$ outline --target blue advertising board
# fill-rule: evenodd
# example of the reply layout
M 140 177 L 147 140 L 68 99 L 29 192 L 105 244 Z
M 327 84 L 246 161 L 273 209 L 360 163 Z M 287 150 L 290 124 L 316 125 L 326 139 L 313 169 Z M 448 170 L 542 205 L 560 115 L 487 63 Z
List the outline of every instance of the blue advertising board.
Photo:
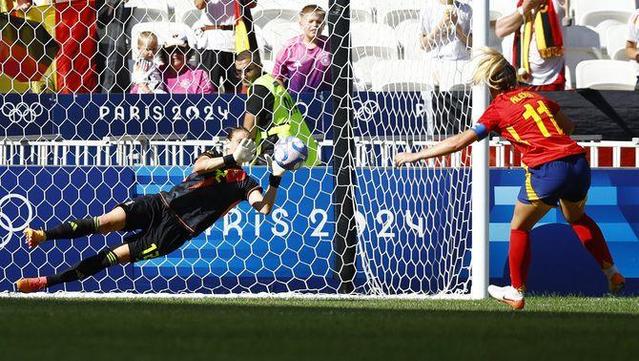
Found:
M 65 139 L 75 139 L 92 140 L 125 135 L 180 135 L 190 139 L 206 140 L 223 134 L 224 129 L 242 124 L 245 108 L 246 95 L 216 94 L 212 95 L 148 94 L 113 94 L 80 94 L 70 95 L 0 94 L 0 136 L 24 136 L 55 135 Z M 353 97 L 353 108 L 355 120 L 354 131 L 357 136 L 391 135 L 412 130 L 419 132 L 423 130 L 425 107 L 421 94 L 416 92 L 405 92 L 398 96 L 394 93 L 376 93 L 360 92 Z M 332 139 L 332 100 L 328 91 L 316 94 L 301 94 L 295 100 L 310 129 L 316 134 Z M 393 119 L 401 115 L 403 126 L 398 128 Z M 393 109 L 393 111 L 379 111 L 382 109 Z
M 269 216 L 260 216 L 243 203 L 208 230 L 168 256 L 125 267 L 115 266 L 103 274 L 66 285 L 66 290 L 157 292 L 274 292 L 295 289 L 329 293 L 339 285 L 334 276 L 334 256 L 332 242 L 334 227 L 332 169 L 324 167 L 300 170 L 286 175 L 277 200 L 278 208 Z M 455 283 L 462 283 L 468 276 L 470 240 L 463 236 L 471 226 L 468 221 L 470 192 L 460 192 L 468 196 L 452 198 L 447 187 L 450 178 L 465 188 L 469 174 L 446 170 L 429 176 L 439 181 L 425 184 L 401 181 L 396 172 L 434 172 L 428 169 L 358 169 L 358 231 L 365 242 L 362 248 L 367 260 L 358 255 L 356 283 L 362 289 L 366 275 L 375 275 L 386 292 L 393 293 L 400 289 L 423 290 L 441 289 L 442 269 L 456 275 Z M 180 181 L 190 170 L 185 168 L 67 167 L 2 167 L 0 171 L 1 192 L 0 197 L 0 291 L 12 289 L 12 283 L 22 276 L 45 275 L 62 270 L 108 246 L 114 247 L 123 241 L 117 234 L 51 242 L 29 252 L 20 240 L 19 231 L 27 222 L 36 227 L 49 227 L 66 220 L 104 213 L 119 203 L 137 195 L 155 193 Z M 532 231 L 533 259 L 529 285 L 532 292 L 577 293 L 599 295 L 605 292 L 606 283 L 595 263 L 557 211 L 553 210 Z M 587 212 L 600 224 L 618 266 L 629 279 L 629 293 L 639 293 L 639 188 L 636 184 L 639 170 L 617 170 L 595 169 Z M 490 276 L 494 283 L 507 283 L 507 254 L 509 226 L 516 193 L 523 177 L 522 170 L 492 169 L 491 173 Z M 263 167 L 252 167 L 249 172 L 263 184 L 267 184 L 267 175 Z M 431 230 L 446 227 L 459 231 L 438 233 Z M 421 216 L 429 213 L 430 224 L 421 221 Z M 455 245 L 456 250 L 446 249 L 443 244 Z M 456 239 L 448 239 L 446 234 L 459 234 Z

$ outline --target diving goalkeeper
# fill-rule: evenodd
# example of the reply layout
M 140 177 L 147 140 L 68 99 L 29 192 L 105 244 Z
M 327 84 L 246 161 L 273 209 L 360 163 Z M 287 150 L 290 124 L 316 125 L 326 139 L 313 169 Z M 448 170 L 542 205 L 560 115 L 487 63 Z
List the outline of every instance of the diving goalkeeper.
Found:
M 191 174 L 184 181 L 167 192 L 142 196 L 116 206 L 113 210 L 100 216 L 70 221 L 47 230 L 36 230 L 28 227 L 24 231 L 27 245 L 32 248 L 48 240 L 76 238 L 98 233 L 104 234 L 117 231 L 140 231 L 124 239 L 124 243 L 113 249 L 104 249 L 94 256 L 84 259 L 68 270 L 48 277 L 22 278 L 16 282 L 16 290 L 25 293 L 39 291 L 58 284 L 83 279 L 116 264 L 124 264 L 163 256 L 177 249 L 187 241 L 204 231 L 241 201 L 247 201 L 260 213 L 269 214 L 275 201 L 277 189 L 285 170 L 270 159 L 266 158 L 271 173 L 267 190 L 263 195 L 261 186 L 241 168 L 240 164 L 254 160 L 256 150 L 255 143 L 249 139 L 249 131 L 243 128 L 233 128 L 229 132 L 225 146 L 224 154 L 211 150 L 205 152 L 196 159 Z

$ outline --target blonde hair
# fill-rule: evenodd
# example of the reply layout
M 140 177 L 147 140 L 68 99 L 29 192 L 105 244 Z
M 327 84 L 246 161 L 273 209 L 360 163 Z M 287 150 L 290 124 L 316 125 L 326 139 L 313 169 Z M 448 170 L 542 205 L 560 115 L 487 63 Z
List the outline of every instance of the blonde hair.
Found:
M 326 11 L 324 9 L 317 5 L 313 4 L 309 5 L 304 6 L 300 12 L 300 16 L 303 16 L 310 13 L 314 13 L 315 14 L 323 19 L 324 19 L 326 15 Z
M 474 84 L 484 83 L 489 87 L 498 91 L 506 91 L 517 87 L 517 74 L 515 68 L 505 59 L 501 53 L 494 49 L 485 47 L 481 49 L 475 59 L 477 66 L 472 78 Z
M 158 44 L 158 39 L 156 35 L 152 32 L 148 31 L 142 31 L 138 36 L 137 43 L 139 48 L 140 47 L 144 46 L 148 43 L 153 43 Z

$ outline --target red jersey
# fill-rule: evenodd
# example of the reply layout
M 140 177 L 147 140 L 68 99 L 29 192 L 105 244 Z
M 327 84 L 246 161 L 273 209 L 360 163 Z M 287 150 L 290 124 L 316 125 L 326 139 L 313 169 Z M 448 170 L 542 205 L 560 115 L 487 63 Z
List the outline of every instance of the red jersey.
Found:
M 567 135 L 563 131 L 555 121 L 554 116 L 559 110 L 559 105 L 551 100 L 544 97 L 537 93 L 520 89 L 498 94 L 478 121 L 486 127 L 488 132 L 493 131 L 498 132 L 503 137 L 509 140 L 516 150 L 522 153 L 522 162 L 529 167 L 536 167 L 550 161 L 577 154 L 585 153 L 585 149 L 579 145 Z

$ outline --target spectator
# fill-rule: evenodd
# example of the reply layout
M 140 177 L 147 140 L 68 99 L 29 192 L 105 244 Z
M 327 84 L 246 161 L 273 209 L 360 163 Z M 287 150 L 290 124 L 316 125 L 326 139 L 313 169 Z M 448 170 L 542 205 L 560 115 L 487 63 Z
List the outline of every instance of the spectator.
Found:
M 432 57 L 447 60 L 468 60 L 470 57 L 470 49 L 472 45 L 471 23 L 472 13 L 472 9 L 468 4 L 457 1 L 449 0 L 431 0 L 426 3 L 420 14 L 421 32 L 420 45 L 425 51 L 429 52 Z
M 248 97 L 246 103 L 246 112 L 244 118 L 243 127 L 250 131 L 251 138 L 256 141 L 258 157 L 256 163 L 261 165 L 266 164 L 264 154 L 272 155 L 275 143 L 280 139 L 292 135 L 301 139 L 308 146 L 308 156 L 305 163 L 306 166 L 313 166 L 319 163 L 317 156 L 318 145 L 308 127 L 302 114 L 286 89 L 270 74 L 262 75 L 262 66 L 257 56 L 254 57 L 251 51 L 243 51 L 236 56 L 235 65 L 239 76 L 244 85 L 248 87 Z
M 639 41 L 639 9 L 637 9 L 628 20 L 628 27 L 629 31 L 626 43 L 626 50 L 625 48 L 626 55 L 629 59 L 634 61 L 639 62 L 639 51 L 637 48 L 637 44 Z M 639 91 L 639 75 L 637 75 L 637 82 L 635 88 L 636 91 Z
M 158 50 L 158 41 L 157 37 L 153 32 L 145 31 L 139 34 L 137 41 L 138 54 L 134 64 L 132 78 L 133 85 L 131 93 L 139 93 L 143 94 L 154 93 L 165 93 L 161 73 L 156 63 L 156 57 Z
M 289 40 L 281 51 L 277 54 L 272 75 L 284 84 L 290 92 L 295 93 L 330 90 L 330 74 L 331 56 L 326 36 L 321 35 L 325 25 L 326 12 L 320 7 L 316 5 L 307 5 L 300 11 L 299 23 L 303 33 Z
M 241 89 L 241 83 L 235 72 L 234 63 L 235 43 L 234 32 L 235 14 L 234 10 L 235 0 L 194 0 L 195 7 L 203 11 L 201 19 L 192 26 L 199 36 L 197 47 L 201 49 L 200 56 L 201 64 L 216 88 L 228 93 L 239 93 Z
M 213 88 L 205 70 L 191 68 L 186 61 L 190 58 L 192 50 L 188 44 L 187 36 L 180 34 L 176 34 L 164 44 L 163 53 L 164 63 L 168 64 L 163 72 L 164 86 L 168 93 L 181 94 L 209 94 L 213 93 Z
M 564 6 L 567 0 L 518 0 L 513 2 L 512 13 L 497 20 L 496 25 L 496 35 L 501 38 L 514 33 L 512 62 L 518 73 L 518 81 L 522 84 L 528 86 L 535 91 L 544 91 L 565 90 L 565 63 L 563 55 L 563 39 L 561 21 L 565 14 Z

